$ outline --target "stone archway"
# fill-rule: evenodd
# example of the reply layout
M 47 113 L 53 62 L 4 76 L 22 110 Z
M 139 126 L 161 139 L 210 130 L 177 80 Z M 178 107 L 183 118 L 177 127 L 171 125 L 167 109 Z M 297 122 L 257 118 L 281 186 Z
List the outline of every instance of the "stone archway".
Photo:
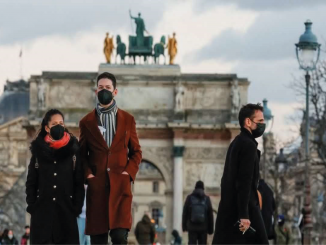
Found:
M 144 158 L 152 155 L 145 153 L 144 157 L 140 165 L 136 180 L 133 187 L 133 220 L 134 218 L 133 227 L 135 229 L 136 224 L 141 220 L 144 214 L 148 214 L 152 221 L 155 225 L 157 233 L 157 238 L 160 243 L 164 244 L 166 240 L 166 229 L 168 225 L 170 215 L 167 195 L 167 189 L 171 187 L 171 179 L 168 173 L 168 169 L 164 166 L 162 161 L 159 161 L 160 165 L 153 161 L 161 159 L 152 157 L 150 158 Z M 131 237 L 132 241 L 135 238 Z
M 161 173 L 165 181 L 167 190 L 170 191 L 173 189 L 173 165 L 172 152 L 172 148 L 164 147 L 142 147 L 142 151 L 143 159 L 151 163 L 158 168 L 158 169 Z

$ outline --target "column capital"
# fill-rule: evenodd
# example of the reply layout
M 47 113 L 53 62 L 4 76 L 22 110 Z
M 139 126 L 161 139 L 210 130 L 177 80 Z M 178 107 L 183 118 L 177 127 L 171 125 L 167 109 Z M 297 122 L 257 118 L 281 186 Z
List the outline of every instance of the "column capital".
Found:
M 174 157 L 183 157 L 183 155 L 185 147 L 183 146 L 174 146 L 173 149 L 173 153 Z

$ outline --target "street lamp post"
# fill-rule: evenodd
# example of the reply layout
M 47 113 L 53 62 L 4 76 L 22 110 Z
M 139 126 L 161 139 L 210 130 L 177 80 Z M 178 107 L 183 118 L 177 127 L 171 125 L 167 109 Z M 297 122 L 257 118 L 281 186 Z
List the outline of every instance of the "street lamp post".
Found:
M 311 32 L 312 22 L 308 19 L 305 23 L 305 32 L 300 36 L 299 43 L 295 44 L 296 48 L 296 53 L 297 59 L 299 63 L 300 69 L 303 69 L 306 73 L 305 77 L 306 85 L 306 106 L 305 121 L 306 125 L 305 132 L 305 189 L 305 196 L 304 207 L 305 211 L 304 220 L 304 244 L 310 244 L 311 240 L 312 221 L 311 218 L 311 199 L 310 195 L 309 162 L 310 155 L 309 150 L 309 133 L 310 129 L 309 116 L 309 96 L 310 76 L 309 72 L 310 72 L 316 69 L 316 66 L 319 59 L 320 51 L 320 45 L 317 41 L 317 37 Z
M 263 151 L 264 149 L 263 156 L 263 162 L 262 171 L 263 179 L 266 180 L 267 166 L 267 162 L 266 155 L 267 147 L 268 135 L 271 130 L 273 125 L 272 125 L 269 130 L 270 131 L 266 131 L 263 136 Z M 271 110 L 268 108 L 267 103 L 268 103 L 267 99 L 264 99 L 263 102 L 263 113 L 265 121 L 269 129 L 269 123 L 273 118 L 273 116 Z

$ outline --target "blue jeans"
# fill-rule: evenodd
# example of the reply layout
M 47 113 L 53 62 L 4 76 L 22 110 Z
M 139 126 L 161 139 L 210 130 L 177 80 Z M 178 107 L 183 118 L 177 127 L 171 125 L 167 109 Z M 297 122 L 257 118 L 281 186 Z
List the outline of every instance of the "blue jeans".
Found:
M 79 233 L 79 237 L 80 245 L 90 245 L 90 236 L 86 235 L 85 234 L 85 228 L 86 220 L 87 219 L 83 218 L 78 217 L 77 220 Z

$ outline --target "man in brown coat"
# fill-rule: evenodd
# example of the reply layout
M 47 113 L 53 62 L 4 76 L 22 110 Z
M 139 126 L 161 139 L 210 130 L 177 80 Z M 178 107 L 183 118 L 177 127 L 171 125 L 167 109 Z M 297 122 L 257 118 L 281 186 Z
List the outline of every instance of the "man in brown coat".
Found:
M 134 117 L 117 107 L 114 97 L 119 93 L 116 87 L 116 79 L 114 75 L 106 72 L 99 75 L 97 79 L 97 88 L 96 92 L 99 102 L 94 110 L 85 116 L 80 122 L 80 149 L 85 171 L 85 175 L 88 185 L 86 201 L 86 228 L 85 233 L 91 236 L 91 244 L 108 244 L 108 231 L 113 244 L 127 244 L 128 233 L 131 228 L 132 221 L 131 212 L 132 199 L 131 186 L 131 181 L 134 181 L 142 158 L 141 150 L 136 132 L 136 126 Z

